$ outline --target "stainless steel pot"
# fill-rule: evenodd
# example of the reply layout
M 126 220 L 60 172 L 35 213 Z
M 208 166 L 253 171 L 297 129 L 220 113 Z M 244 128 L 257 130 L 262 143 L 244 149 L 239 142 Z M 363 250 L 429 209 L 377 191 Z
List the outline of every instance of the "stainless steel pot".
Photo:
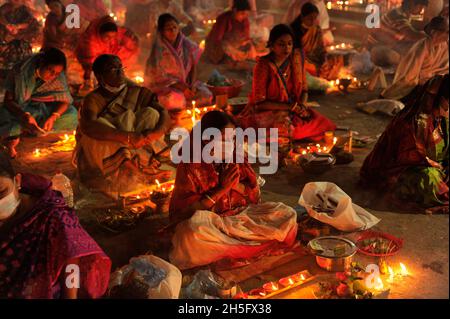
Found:
M 329 236 L 325 237 L 322 237 L 311 240 L 308 244 L 308 247 L 315 256 L 318 266 L 328 271 L 333 272 L 341 272 L 346 271 L 350 269 L 353 258 L 357 251 L 356 245 L 351 241 L 345 238 L 333 236 Z M 345 250 L 343 254 L 335 255 L 333 249 L 339 246 L 345 247 Z M 319 250 L 316 248 L 324 246 L 324 242 L 328 246 L 322 250 Z

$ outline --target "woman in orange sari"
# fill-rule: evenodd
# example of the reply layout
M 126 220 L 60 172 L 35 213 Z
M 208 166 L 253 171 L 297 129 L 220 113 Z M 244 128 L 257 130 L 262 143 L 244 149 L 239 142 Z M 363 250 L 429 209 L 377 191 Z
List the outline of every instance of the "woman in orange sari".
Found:
M 295 46 L 303 49 L 305 53 L 305 67 L 308 73 L 312 75 L 328 79 L 334 79 L 338 77 L 338 72 L 344 65 L 343 56 L 333 56 L 327 55 L 324 43 L 323 33 L 321 28 L 316 22 L 319 15 L 319 9 L 314 4 L 307 2 L 302 6 L 300 15 L 292 22 L 291 27 L 295 36 Z
M 225 12 L 218 16 L 217 21 L 206 39 L 205 54 L 213 64 L 217 64 L 221 63 L 228 58 L 228 62 L 232 64 L 236 64 L 244 62 L 248 60 L 254 60 L 256 57 L 256 51 L 250 36 L 250 25 L 249 14 L 251 7 L 247 0 L 235 0 L 233 4 L 232 10 Z
M 314 110 L 307 108 L 306 103 L 308 98 L 303 51 L 294 48 L 294 36 L 289 26 L 281 24 L 274 27 L 271 32 L 268 45 L 271 51 L 268 55 L 259 59 L 254 71 L 252 92 L 249 105 L 243 115 L 243 126 L 248 126 L 270 128 L 279 128 L 279 136 L 289 137 L 294 140 L 310 139 L 314 141 L 321 140 L 325 131 L 332 131 L 336 129 L 336 125 L 330 120 Z
M 170 219 L 176 227 L 172 242 L 173 247 L 169 255 L 170 261 L 180 269 L 188 269 L 221 261 L 231 261 L 231 265 L 237 265 L 244 259 L 248 259 L 272 252 L 291 248 L 295 242 L 297 232 L 296 213 L 291 207 L 279 202 L 261 202 L 261 194 L 257 176 L 247 160 L 237 161 L 238 147 L 235 140 L 235 121 L 223 111 L 212 111 L 205 114 L 189 138 L 185 139 L 180 150 L 184 154 L 185 149 L 196 150 L 192 143 L 199 142 L 199 153 L 190 152 L 186 159 L 183 158 L 177 168 L 175 186 L 170 203 Z M 215 136 L 211 142 L 195 141 L 196 135 L 195 130 L 199 130 L 199 136 L 206 136 L 211 129 L 219 131 L 219 138 Z M 197 154 L 201 154 L 201 158 L 195 159 Z M 208 148 L 214 142 L 214 148 Z M 221 151 L 216 150 L 217 145 Z

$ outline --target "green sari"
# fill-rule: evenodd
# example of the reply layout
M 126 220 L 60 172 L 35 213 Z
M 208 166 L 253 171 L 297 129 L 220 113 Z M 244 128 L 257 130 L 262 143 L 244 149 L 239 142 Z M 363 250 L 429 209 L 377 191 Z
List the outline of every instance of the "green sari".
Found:
M 449 120 L 444 118 L 441 122 L 441 129 L 436 128 L 433 133 L 436 143 L 433 147 L 428 147 L 426 151 L 429 158 L 442 165 L 444 169 L 432 167 L 410 167 L 401 174 L 397 183 L 394 189 L 394 193 L 397 198 L 401 200 L 405 200 L 417 202 L 430 207 L 445 205 L 448 203 L 448 199 L 443 199 L 443 195 L 448 189 L 446 182 L 448 174 L 448 156 L 449 148 L 448 146 Z M 418 127 L 426 130 L 426 125 L 425 121 L 419 120 Z

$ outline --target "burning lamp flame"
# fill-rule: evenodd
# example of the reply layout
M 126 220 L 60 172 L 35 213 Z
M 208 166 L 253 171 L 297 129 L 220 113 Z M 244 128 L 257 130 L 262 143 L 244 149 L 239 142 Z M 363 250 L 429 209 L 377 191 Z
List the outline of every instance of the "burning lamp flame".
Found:
M 41 155 L 40 149 L 38 148 L 34 150 L 33 155 L 35 157 L 40 157 Z
M 333 144 L 334 146 L 337 142 L 337 137 L 334 137 L 333 140 Z
M 136 76 L 134 79 L 134 80 L 137 84 L 141 84 L 144 83 L 144 78 L 141 76 Z
M 403 276 L 408 276 L 409 274 L 408 270 L 404 264 L 400 262 L 400 266 L 401 270 L 400 274 Z
M 376 280 L 375 285 L 375 290 L 379 290 L 380 291 L 384 289 L 384 285 L 383 282 L 379 276 Z
M 388 270 L 389 276 L 388 282 L 393 283 L 395 274 L 393 270 L 390 266 L 388 266 Z

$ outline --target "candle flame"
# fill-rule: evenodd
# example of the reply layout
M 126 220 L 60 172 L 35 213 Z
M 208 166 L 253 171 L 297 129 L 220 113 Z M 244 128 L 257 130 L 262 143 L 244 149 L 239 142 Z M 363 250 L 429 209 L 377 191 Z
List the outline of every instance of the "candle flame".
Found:
M 410 274 L 409 273 L 406 267 L 403 263 L 400 262 L 401 274 L 402 276 L 406 276 Z
M 395 274 L 393 270 L 390 266 L 388 266 L 388 270 L 389 276 L 388 282 L 393 283 Z
M 206 44 L 205 40 L 202 40 L 199 45 L 200 49 L 204 50 L 206 45 Z
M 41 153 L 40 154 L 40 149 L 38 148 L 36 149 L 35 149 L 33 153 L 34 157 L 40 157 Z
M 305 279 L 304 275 L 302 274 L 301 273 L 300 278 L 303 282 Z
M 273 291 L 279 290 L 278 289 L 278 287 L 273 283 L 271 283 L 271 287 Z
M 290 285 L 293 285 L 294 283 L 294 281 L 290 278 L 289 277 L 288 281 Z
M 376 280 L 375 287 L 373 287 L 377 290 L 382 290 L 384 289 L 384 285 L 382 279 L 379 277 L 378 276 Z
M 338 139 L 336 138 L 338 137 L 334 137 L 333 140 L 333 145 L 335 145 L 336 144 Z
M 32 53 L 39 53 L 41 49 L 41 47 L 39 46 L 35 46 L 33 47 L 32 48 Z
M 141 84 L 144 83 L 144 78 L 141 76 L 136 76 L 134 79 L 134 80 L 137 84 Z
M 306 149 L 305 151 L 304 149 L 302 152 L 302 155 L 306 155 L 307 153 Z
M 155 182 L 156 183 L 158 188 L 162 187 L 161 186 L 161 185 L 158 179 L 156 179 Z

